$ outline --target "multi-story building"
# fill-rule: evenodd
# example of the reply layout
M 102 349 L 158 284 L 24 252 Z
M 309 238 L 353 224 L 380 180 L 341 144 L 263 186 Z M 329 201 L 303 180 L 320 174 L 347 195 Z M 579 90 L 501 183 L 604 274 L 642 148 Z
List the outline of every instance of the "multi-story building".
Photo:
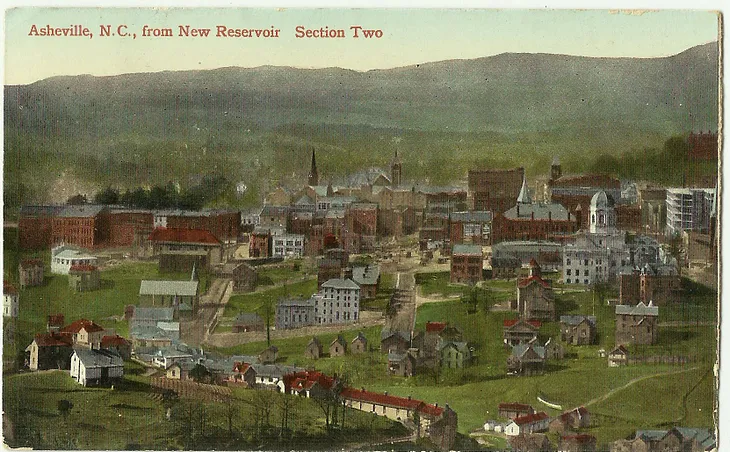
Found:
M 470 212 L 452 212 L 449 217 L 449 227 L 451 244 L 472 244 L 487 245 L 491 244 L 491 233 L 493 216 L 491 212 L 487 211 L 474 211 Z
M 592 345 L 596 336 L 596 316 L 574 315 L 566 315 L 560 317 L 561 329 L 561 340 L 573 345 Z
M 453 283 L 474 283 L 482 281 L 482 268 L 483 257 L 481 245 L 462 245 L 454 245 L 452 250 L 450 280 Z
M 555 306 L 552 285 L 552 281 L 543 279 L 539 264 L 533 259 L 530 263 L 529 276 L 518 280 L 517 287 L 517 309 L 521 318 L 530 320 L 534 319 L 551 321 L 555 319 Z
M 359 315 L 360 294 L 361 289 L 353 280 L 337 278 L 338 279 L 332 279 L 324 283 L 320 292 L 314 296 L 317 322 L 319 324 L 329 324 L 352 323 L 358 321 Z
M 287 258 L 294 258 L 303 256 L 304 253 L 305 239 L 304 235 L 294 234 L 285 234 L 272 237 L 273 245 L 273 256 Z
M 276 314 L 276 329 L 287 329 L 303 327 L 315 324 L 317 317 L 317 308 L 315 299 L 313 297 L 309 299 L 296 298 L 281 300 L 277 303 Z
M 518 203 L 503 214 L 496 215 L 493 222 L 493 229 L 492 240 L 494 244 L 503 241 L 517 240 L 540 241 L 563 241 L 578 229 L 578 224 L 575 216 L 568 212 L 566 208 L 560 204 L 524 203 Z
M 470 210 L 485 211 L 491 211 L 495 216 L 505 212 L 513 206 L 519 195 L 525 176 L 524 167 L 507 170 L 469 170 L 468 175 L 467 204 Z
M 19 297 L 17 289 L 10 283 L 4 280 L 3 285 L 3 316 L 7 318 L 17 318 L 19 309 Z
M 18 222 L 18 232 L 19 248 L 25 250 L 42 249 L 46 249 L 52 245 L 53 233 L 53 219 L 65 206 L 22 206 Z
M 646 303 L 653 302 L 654 305 L 663 305 L 680 301 L 681 287 L 681 279 L 675 266 L 671 265 L 651 265 L 647 264 L 642 267 L 636 267 L 629 273 L 623 273 L 619 276 L 620 286 L 620 304 L 630 304 L 640 301 Z
M 167 227 L 169 228 L 156 228 L 150 235 L 148 239 L 152 246 L 152 256 L 159 256 L 160 270 L 165 271 L 175 271 L 188 272 L 195 266 L 199 269 L 207 269 L 224 262 L 223 245 L 210 231 L 203 229 L 184 229 Z
M 252 258 L 265 258 L 271 256 L 272 248 L 272 235 L 269 229 L 266 228 L 256 227 L 250 236 L 249 247 L 249 256 Z
M 42 285 L 44 280 L 44 265 L 42 261 L 38 259 L 25 259 L 20 262 L 19 267 L 19 283 L 21 288 Z
M 670 188 L 665 191 L 667 196 L 666 201 L 667 210 L 666 231 L 667 235 L 677 235 L 684 231 L 708 232 L 710 229 L 710 218 L 714 207 L 716 195 L 716 190 L 709 188 L 700 189 L 688 188 Z
M 629 305 L 616 305 L 615 310 L 616 320 L 615 343 L 619 345 L 637 344 L 648 345 L 656 343 L 658 334 L 658 318 L 659 308 L 651 303 L 647 305 L 642 302 L 635 306 Z
M 579 229 L 586 227 L 589 223 L 589 213 L 588 208 L 594 195 L 600 191 L 604 191 L 615 203 L 621 200 L 621 183 L 618 179 L 605 175 L 596 174 L 574 175 L 563 175 L 558 171 L 554 176 L 558 176 L 550 181 L 550 202 L 562 204 L 576 218 Z
M 532 259 L 535 259 L 538 263 L 546 272 L 555 271 L 561 268 L 563 263 L 563 247 L 560 243 L 552 242 L 524 241 L 510 241 L 497 243 L 492 246 L 492 259 L 517 259 L 520 266 L 527 266 Z
M 97 247 L 103 244 L 108 240 L 109 234 L 109 219 L 108 210 L 104 206 L 92 205 L 69 205 L 59 212 L 52 220 L 52 244 L 71 244 L 86 248 L 92 248 Z

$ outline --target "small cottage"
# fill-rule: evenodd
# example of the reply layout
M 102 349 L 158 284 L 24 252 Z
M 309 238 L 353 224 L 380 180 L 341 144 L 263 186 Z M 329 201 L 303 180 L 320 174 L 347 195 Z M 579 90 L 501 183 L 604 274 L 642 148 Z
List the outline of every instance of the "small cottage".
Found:
M 323 352 L 323 347 L 321 343 L 317 337 L 313 337 L 309 342 L 305 348 L 304 354 L 306 358 L 315 359 L 319 359 Z
M 272 345 L 267 348 L 258 354 L 258 359 L 259 363 L 266 364 L 271 364 L 275 363 L 278 358 L 278 347 Z
M 410 353 L 406 352 L 392 351 L 388 353 L 388 370 L 389 374 L 398 376 L 407 377 L 413 376 L 416 362 L 414 357 Z
M 263 318 L 259 314 L 253 313 L 240 313 L 235 319 L 232 328 L 232 333 L 237 333 L 259 331 L 264 331 L 265 325 Z
M 615 367 L 627 365 L 628 363 L 629 352 L 627 348 L 622 345 L 620 345 L 613 349 L 608 355 L 608 367 Z
M 351 343 L 351 353 L 356 354 L 363 353 L 367 351 L 367 338 L 360 331 L 357 336 L 353 340 Z
M 122 378 L 124 369 L 123 359 L 116 352 L 108 350 L 99 350 L 83 348 L 75 348 L 71 358 L 71 364 L 70 373 L 71 377 L 83 386 L 112 383 Z
M 540 412 L 533 414 L 519 417 L 512 420 L 505 428 L 505 434 L 508 436 L 515 436 L 523 434 L 527 434 L 543 432 L 547 431 L 550 418 L 545 412 Z
M 338 335 L 338 337 L 332 341 L 329 347 L 329 353 L 331 357 L 342 356 L 346 355 L 347 347 L 347 343 L 342 335 Z

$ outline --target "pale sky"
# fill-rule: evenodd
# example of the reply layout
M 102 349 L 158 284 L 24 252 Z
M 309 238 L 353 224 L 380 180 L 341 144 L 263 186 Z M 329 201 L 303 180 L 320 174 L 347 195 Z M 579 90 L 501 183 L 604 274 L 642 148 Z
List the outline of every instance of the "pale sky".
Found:
M 719 39 L 717 15 L 706 11 L 664 11 L 639 14 L 618 13 L 605 10 L 523 10 L 285 9 L 114 9 L 108 8 L 62 9 L 20 8 L 5 11 L 5 84 L 25 84 L 52 76 L 85 74 L 100 75 L 171 70 L 210 69 L 228 66 L 254 67 L 264 65 L 281 65 L 310 68 L 335 66 L 359 70 L 396 67 L 438 60 L 475 58 L 507 52 L 556 53 L 575 55 L 616 57 L 622 56 L 647 57 L 673 55 L 690 47 Z M 280 29 L 280 38 L 218 38 L 214 36 L 218 25 L 236 28 Z M 34 23 L 39 28 L 81 25 L 89 28 L 94 38 L 28 36 Z M 299 25 L 314 29 L 327 26 L 331 29 L 344 29 L 348 37 L 343 39 L 296 39 L 294 28 Z M 137 33 L 137 39 L 99 36 L 102 24 L 127 26 L 127 32 Z M 208 38 L 179 38 L 179 24 L 212 29 Z M 381 39 L 353 39 L 349 28 L 354 25 L 383 31 Z M 174 36 L 169 38 L 142 38 L 143 25 L 172 28 Z

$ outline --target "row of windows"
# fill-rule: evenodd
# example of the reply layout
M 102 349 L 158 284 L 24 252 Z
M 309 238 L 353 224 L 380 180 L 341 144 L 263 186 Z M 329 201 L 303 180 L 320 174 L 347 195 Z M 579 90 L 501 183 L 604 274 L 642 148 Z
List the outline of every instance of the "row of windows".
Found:
M 589 284 L 589 280 L 588 279 L 584 279 L 583 282 L 583 284 L 587 285 Z M 569 278 L 567 279 L 566 280 L 566 284 L 571 284 L 572 282 L 573 281 Z M 580 280 L 579 279 L 575 279 L 574 282 L 576 284 L 580 284 Z
M 580 269 L 575 269 L 575 276 L 581 276 Z M 589 270 L 587 269 L 586 268 L 583 275 L 586 276 L 590 276 Z M 566 271 L 566 275 L 569 276 L 571 276 L 571 269 L 567 269 Z M 598 267 L 595 268 L 598 270 Z

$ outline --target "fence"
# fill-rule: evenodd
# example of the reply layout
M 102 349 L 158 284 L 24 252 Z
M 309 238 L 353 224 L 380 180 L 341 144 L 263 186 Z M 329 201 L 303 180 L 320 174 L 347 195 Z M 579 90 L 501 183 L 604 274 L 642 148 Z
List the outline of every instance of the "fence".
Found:
M 669 355 L 655 356 L 633 356 L 628 359 L 628 365 L 637 364 L 657 364 L 680 365 L 684 365 L 695 361 L 698 359 L 693 356 Z
M 150 381 L 151 386 L 163 390 L 171 390 L 178 394 L 179 397 L 199 400 L 223 402 L 231 396 L 231 389 L 227 387 L 200 383 L 188 380 L 178 380 L 161 377 L 153 377 Z

